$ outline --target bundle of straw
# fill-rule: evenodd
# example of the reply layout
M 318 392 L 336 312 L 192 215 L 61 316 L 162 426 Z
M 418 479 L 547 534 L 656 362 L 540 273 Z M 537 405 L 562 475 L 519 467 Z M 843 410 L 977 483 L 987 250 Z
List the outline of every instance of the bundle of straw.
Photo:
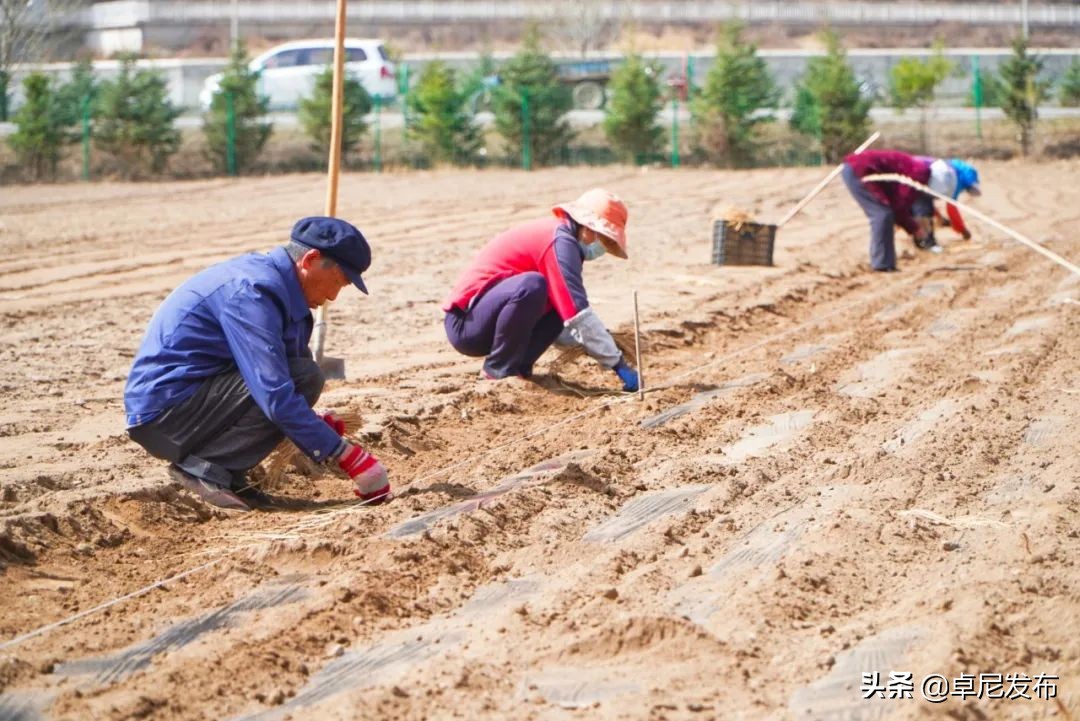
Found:
M 323 467 L 310 459 L 288 438 L 282 440 L 264 461 L 249 475 L 249 484 L 268 492 L 284 487 L 286 474 L 291 468 L 305 477 L 314 477 L 322 473 Z M 347 430 L 355 432 L 362 426 L 362 414 L 354 411 L 334 412 L 345 423 Z
M 585 348 L 578 343 L 562 350 L 558 356 L 549 364 L 549 368 L 552 373 L 558 373 L 571 363 L 585 355 Z M 612 332 L 613 340 L 624 357 L 629 360 L 635 358 L 635 352 L 634 335 L 632 331 Z M 643 336 L 642 341 L 642 352 L 644 353 L 647 347 Z
M 723 220 L 736 231 L 740 231 L 744 224 L 755 222 L 753 216 L 748 212 L 742 209 L 731 206 L 726 209 L 722 217 Z

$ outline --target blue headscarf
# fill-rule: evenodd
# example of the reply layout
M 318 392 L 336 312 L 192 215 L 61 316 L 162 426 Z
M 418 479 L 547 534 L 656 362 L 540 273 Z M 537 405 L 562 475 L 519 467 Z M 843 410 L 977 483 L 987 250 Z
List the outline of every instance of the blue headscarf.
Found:
M 956 188 L 953 195 L 953 199 L 957 198 L 961 192 L 973 188 L 978 192 L 978 188 L 979 178 L 976 169 L 971 165 L 961 160 L 953 158 L 948 161 L 956 173 L 957 179 Z

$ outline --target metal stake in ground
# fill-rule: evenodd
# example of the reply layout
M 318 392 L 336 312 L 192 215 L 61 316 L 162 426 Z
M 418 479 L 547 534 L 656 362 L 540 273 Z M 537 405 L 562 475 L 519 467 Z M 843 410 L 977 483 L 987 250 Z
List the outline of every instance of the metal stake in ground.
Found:
M 640 343 L 640 329 L 638 305 L 638 293 L 635 289 L 633 293 L 634 309 L 635 347 L 636 364 L 638 373 L 639 391 L 639 397 L 642 402 L 645 398 L 645 388 Z

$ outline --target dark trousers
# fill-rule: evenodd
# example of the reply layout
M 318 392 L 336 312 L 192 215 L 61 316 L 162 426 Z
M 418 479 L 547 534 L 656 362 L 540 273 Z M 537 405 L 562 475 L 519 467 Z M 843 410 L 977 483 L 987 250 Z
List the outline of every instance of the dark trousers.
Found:
M 264 459 L 284 437 L 280 429 L 270 421 L 254 401 L 239 371 L 234 371 L 207 379 L 192 396 L 147 423 L 128 429 L 129 436 L 154 456 L 174 463 L 191 474 L 227 487 L 242 482 L 246 472 Z M 325 377 L 315 360 L 303 358 L 289 359 L 290 374 L 297 389 L 311 406 L 315 404 L 324 386 Z
M 845 184 L 870 221 L 871 233 L 869 252 L 871 265 L 875 270 L 892 270 L 896 268 L 896 255 L 894 231 L 894 218 L 893 211 L 874 196 L 858 177 L 849 165 L 845 164 L 841 174 Z
M 474 357 L 486 356 L 483 366 L 485 372 L 496 379 L 516 375 L 530 378 L 535 361 L 552 345 L 563 329 L 562 318 L 553 310 L 545 310 L 548 305 L 548 283 L 540 273 L 527 272 L 504 279 L 485 291 L 467 312 L 454 308 L 446 314 L 444 325 L 451 345 L 460 353 Z

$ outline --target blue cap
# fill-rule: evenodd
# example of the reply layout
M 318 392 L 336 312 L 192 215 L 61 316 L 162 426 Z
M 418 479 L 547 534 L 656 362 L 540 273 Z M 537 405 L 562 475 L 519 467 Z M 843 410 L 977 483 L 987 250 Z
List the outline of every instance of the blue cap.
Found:
M 953 168 L 957 176 L 957 185 L 954 194 L 954 200 L 963 191 L 967 191 L 974 195 L 979 195 L 980 193 L 978 173 L 973 166 L 961 160 L 953 158 L 947 161 Z
M 325 256 L 337 262 L 348 279 L 363 293 L 369 293 L 360 275 L 370 267 L 371 253 L 367 241 L 358 229 L 350 223 L 337 218 L 316 216 L 304 218 L 296 222 L 291 233 L 291 240 L 306 247 L 318 250 Z

